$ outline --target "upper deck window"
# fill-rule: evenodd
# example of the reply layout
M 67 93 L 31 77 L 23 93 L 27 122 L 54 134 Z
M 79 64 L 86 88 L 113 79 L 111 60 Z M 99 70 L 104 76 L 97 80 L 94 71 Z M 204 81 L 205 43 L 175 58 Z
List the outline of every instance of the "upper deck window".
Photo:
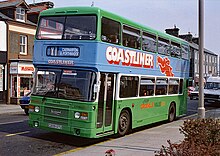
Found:
M 83 16 L 79 15 L 80 16 L 71 16 L 43 17 L 40 20 L 37 33 L 37 39 L 51 39 L 78 40 L 88 40 L 95 39 L 96 37 L 96 16 L 90 15 Z
M 102 41 L 103 41 L 115 44 L 119 44 L 120 42 L 120 23 L 117 22 L 106 18 L 102 18 L 102 24 L 101 37 Z
M 185 59 L 187 59 L 188 61 L 189 57 L 189 47 L 185 45 L 182 45 L 181 47 L 182 51 L 181 55 L 182 53 L 182 58 Z M 196 54 L 196 56 L 197 56 L 197 55 Z
M 143 31 L 142 42 L 142 49 L 145 51 L 155 52 L 157 47 L 155 46 L 157 45 L 156 42 L 156 36 L 152 34 L 144 32 Z
M 165 39 L 166 38 L 159 37 L 158 40 L 158 53 L 166 55 L 169 55 L 170 53 L 170 49 L 169 40 Z
M 180 44 L 175 42 L 171 42 L 170 53 L 171 56 L 179 58 L 180 56 L 181 58 L 181 51 Z
M 132 28 L 128 26 L 125 26 L 124 24 L 123 29 L 123 46 L 129 47 L 131 48 L 140 49 L 140 38 L 141 38 L 140 34 L 140 30 Z

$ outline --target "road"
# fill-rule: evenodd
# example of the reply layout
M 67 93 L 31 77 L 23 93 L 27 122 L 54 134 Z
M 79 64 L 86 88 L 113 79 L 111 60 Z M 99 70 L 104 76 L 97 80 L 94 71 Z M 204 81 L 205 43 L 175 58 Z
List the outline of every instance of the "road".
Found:
M 22 114 L 14 113 L 9 114 L 4 114 L 0 115 L 0 155 L 5 156 L 3 155 L 10 156 L 10 155 L 17 156 L 38 156 L 36 155 L 42 156 L 46 156 L 58 154 L 67 151 L 82 148 L 96 144 L 110 139 L 112 138 L 92 139 L 88 139 L 80 138 L 63 134 L 45 131 L 43 130 L 30 128 L 28 125 L 28 116 Z M 191 115 L 197 113 L 198 100 L 189 100 L 188 105 L 188 111 L 187 115 Z M 206 107 L 206 109 L 215 109 L 215 107 Z M 142 129 L 138 130 L 141 131 Z

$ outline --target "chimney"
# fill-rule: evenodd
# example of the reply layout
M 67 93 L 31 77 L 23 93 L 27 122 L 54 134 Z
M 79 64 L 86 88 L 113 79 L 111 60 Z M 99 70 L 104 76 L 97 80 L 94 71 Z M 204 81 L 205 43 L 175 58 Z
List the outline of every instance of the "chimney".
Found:
M 176 25 L 174 25 L 174 28 L 169 29 L 165 29 L 165 31 L 166 33 L 174 36 L 179 37 L 179 28 L 176 27 Z
M 192 42 L 198 45 L 199 45 L 199 37 L 193 37 L 192 40 Z
M 191 43 L 194 41 L 192 41 L 193 37 L 193 36 L 189 31 L 188 34 L 183 35 L 179 35 L 180 38 L 185 40 Z

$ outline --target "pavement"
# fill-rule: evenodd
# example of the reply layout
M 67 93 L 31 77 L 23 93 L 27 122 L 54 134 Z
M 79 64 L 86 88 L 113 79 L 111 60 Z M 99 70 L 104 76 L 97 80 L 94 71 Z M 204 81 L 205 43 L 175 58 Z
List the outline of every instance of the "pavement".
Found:
M 163 145 L 167 147 L 169 146 L 167 142 L 169 140 L 173 143 L 178 143 L 184 139 L 184 137 L 182 133 L 181 135 L 179 130 L 182 125 L 184 121 L 185 120 L 191 118 L 197 118 L 197 114 L 189 116 L 183 117 L 173 122 L 169 123 L 161 123 L 154 125 L 153 125 L 148 128 L 137 131 L 131 134 L 124 137 L 119 138 L 109 139 L 108 141 L 97 143 L 99 144 L 92 145 L 88 147 L 75 149 L 60 154 L 58 155 L 71 156 L 105 156 L 106 151 L 111 149 L 115 152 L 115 156 L 153 156 L 155 155 L 155 151 L 159 151 L 162 146 Z M 219 118 L 220 120 L 220 107 L 219 109 L 215 109 L 207 111 L 206 110 L 205 116 L 206 114 L 206 118 Z
M 0 104 L 0 114 L 15 113 L 24 113 L 24 111 L 25 110 L 21 109 L 20 105 L 10 104 Z
M 169 123 L 164 122 L 146 127 L 140 130 L 136 130 L 131 134 L 124 137 L 116 138 L 107 137 L 107 141 L 103 141 L 93 145 L 84 147 L 79 147 L 72 150 L 57 154 L 57 156 L 88 156 L 86 155 L 93 156 L 110 156 L 105 154 L 106 151 L 111 150 L 115 153 L 111 156 L 136 156 L 134 155 L 143 156 L 155 156 L 155 151 L 159 151 L 162 145 L 168 146 L 167 140 L 169 140 L 173 143 L 177 143 L 183 140 L 184 137 L 183 134 L 180 134 L 179 129 L 185 120 L 189 118 L 197 118 L 197 114 L 189 116 L 183 117 L 173 122 Z M 24 113 L 24 112 L 19 105 L 14 105 L 0 104 L 0 114 L 11 113 Z M 210 110 L 206 111 L 206 118 L 212 117 L 213 118 L 220 118 L 220 108 Z

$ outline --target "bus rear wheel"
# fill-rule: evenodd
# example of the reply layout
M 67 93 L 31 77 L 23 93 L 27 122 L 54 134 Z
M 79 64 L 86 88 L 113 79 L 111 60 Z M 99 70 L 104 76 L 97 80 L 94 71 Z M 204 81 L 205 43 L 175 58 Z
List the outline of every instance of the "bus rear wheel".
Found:
M 171 103 L 170 107 L 169 108 L 168 117 L 168 121 L 171 122 L 175 120 L 176 116 L 176 108 L 174 103 Z
M 128 111 L 127 110 L 123 110 L 121 113 L 119 118 L 118 131 L 119 136 L 123 136 L 129 132 L 130 128 L 130 115 Z

